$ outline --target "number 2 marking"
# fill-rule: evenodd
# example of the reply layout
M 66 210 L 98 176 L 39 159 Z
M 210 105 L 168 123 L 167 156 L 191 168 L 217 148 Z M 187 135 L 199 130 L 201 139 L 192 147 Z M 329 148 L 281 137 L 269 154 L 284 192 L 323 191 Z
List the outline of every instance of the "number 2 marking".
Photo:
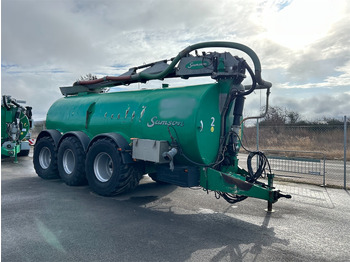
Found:
M 215 126 L 214 121 L 215 123 L 215 118 L 213 117 L 211 117 L 212 122 L 211 123 L 211 127 L 214 127 Z

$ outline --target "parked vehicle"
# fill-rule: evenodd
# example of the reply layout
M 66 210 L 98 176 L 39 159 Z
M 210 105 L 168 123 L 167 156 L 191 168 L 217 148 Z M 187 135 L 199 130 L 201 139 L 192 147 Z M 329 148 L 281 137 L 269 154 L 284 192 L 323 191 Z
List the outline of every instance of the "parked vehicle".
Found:
M 241 146 L 240 138 L 242 115 L 245 97 L 257 89 L 266 89 L 268 95 L 272 85 L 261 78 L 261 64 L 255 52 L 248 47 L 237 43 L 227 42 L 206 42 L 193 45 L 181 51 L 176 57 L 132 68 L 127 72 L 119 76 L 108 76 L 98 79 L 75 82 L 72 86 L 60 88 L 64 97 L 56 101 L 48 111 L 46 122 L 47 130 L 42 131 L 38 136 L 34 152 L 34 166 L 38 175 L 45 179 L 60 177 L 69 185 L 80 185 L 87 181 L 92 190 L 98 194 L 108 196 L 119 194 L 135 188 L 144 174 L 148 174 L 153 180 L 188 187 L 200 186 L 207 191 L 215 191 L 217 197 L 222 197 L 232 204 L 248 197 L 253 197 L 267 200 L 271 211 L 272 204 L 282 196 L 288 197 L 273 188 L 273 174 L 268 174 L 268 185 L 258 180 L 265 172 L 267 160 L 262 152 L 250 152 L 247 171 L 239 167 L 237 155 Z M 178 77 L 184 79 L 201 76 L 211 77 L 216 83 L 170 88 L 164 88 L 108 93 L 103 92 L 105 88 L 152 80 Z M 204 48 L 226 48 L 237 49 L 246 53 L 254 62 L 254 72 L 243 58 L 235 56 L 228 52 L 204 52 L 199 55 L 197 50 Z M 259 157 L 259 167 L 255 173 L 250 162 L 253 156 Z M 242 82 L 246 77 L 247 71 L 253 84 L 244 86 Z
M 24 101 L 17 100 L 7 95 L 3 95 L 1 102 L 1 155 L 4 156 L 14 157 L 17 163 L 17 156 L 27 156 L 30 150 L 30 146 L 28 140 L 30 137 L 30 129 L 32 126 L 32 107 L 19 105 L 26 102 Z

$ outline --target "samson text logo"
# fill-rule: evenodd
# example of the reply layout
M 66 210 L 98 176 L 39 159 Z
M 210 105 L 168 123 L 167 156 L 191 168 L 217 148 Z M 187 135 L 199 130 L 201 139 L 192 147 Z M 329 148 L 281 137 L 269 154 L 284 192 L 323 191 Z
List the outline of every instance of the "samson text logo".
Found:
M 206 67 L 210 64 L 209 63 L 208 61 L 204 61 L 200 60 L 201 61 L 193 61 L 185 65 L 187 66 L 184 66 L 188 69 L 201 69 Z
M 158 120 L 158 118 L 159 117 L 155 116 L 154 117 L 153 116 L 148 124 L 147 122 L 147 127 L 149 127 L 150 128 L 155 126 L 156 125 L 173 126 L 177 126 L 181 127 L 184 126 L 184 122 L 182 121 L 165 120 Z

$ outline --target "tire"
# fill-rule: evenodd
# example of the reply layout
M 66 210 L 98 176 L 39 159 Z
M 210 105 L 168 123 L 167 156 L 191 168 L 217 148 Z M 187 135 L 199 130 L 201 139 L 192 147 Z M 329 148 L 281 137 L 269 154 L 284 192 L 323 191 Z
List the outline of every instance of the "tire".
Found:
M 85 172 L 85 153 L 84 149 L 82 145 L 78 139 L 74 137 L 66 137 L 61 143 L 58 150 L 58 171 L 60 176 L 65 183 L 70 186 L 78 186 L 83 185 L 87 183 Z
M 34 168 L 39 177 L 46 179 L 54 179 L 59 178 L 57 164 L 57 153 L 53 139 L 50 137 L 44 137 L 37 141 L 34 148 L 33 160 Z
M 86 161 L 86 175 L 90 188 L 96 193 L 103 196 L 112 196 L 133 190 L 138 184 L 144 173 L 134 164 L 127 165 L 122 162 L 121 154 L 117 149 L 118 147 L 114 141 L 108 138 L 104 138 L 96 141 L 90 148 L 87 154 Z

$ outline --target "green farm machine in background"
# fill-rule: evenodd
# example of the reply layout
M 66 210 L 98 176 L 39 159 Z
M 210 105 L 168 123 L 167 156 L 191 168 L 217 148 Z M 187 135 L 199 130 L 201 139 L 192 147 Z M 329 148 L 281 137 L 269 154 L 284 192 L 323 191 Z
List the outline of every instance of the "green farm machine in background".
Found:
M 21 103 L 25 103 L 24 101 L 20 101 L 13 98 L 11 96 L 3 95 L 1 103 L 1 155 L 4 156 L 14 157 L 17 163 L 17 156 L 26 156 L 29 154 L 30 148 L 28 140 L 30 137 L 30 129 L 32 126 L 32 108 L 28 106 L 25 107 L 19 104 Z
M 33 164 L 38 175 L 45 179 L 60 177 L 69 185 L 80 185 L 87 181 L 92 190 L 100 195 L 109 196 L 119 194 L 135 188 L 144 174 L 148 174 L 153 180 L 185 187 L 200 186 L 207 191 L 213 191 L 231 204 L 249 197 L 253 197 L 267 200 L 269 209 L 281 196 L 288 197 L 273 188 L 273 174 L 267 172 L 268 184 L 257 180 L 265 173 L 265 167 L 269 170 L 267 160 L 262 152 L 250 152 L 248 159 L 248 171 L 239 167 L 237 155 L 241 145 L 240 136 L 244 103 L 245 97 L 257 89 L 266 89 L 268 98 L 272 84 L 261 79 L 261 63 L 254 51 L 244 45 L 230 42 L 206 42 L 190 46 L 180 52 L 176 57 L 132 68 L 127 72 L 119 76 L 108 76 L 98 79 L 74 82 L 73 86 L 60 88 L 64 97 L 56 101 L 48 111 L 46 123 L 47 130 L 42 131 L 38 136 L 34 151 Z M 109 87 L 134 83 L 144 83 L 153 79 L 203 77 L 209 76 L 217 82 L 200 85 L 169 88 L 165 85 L 161 88 L 107 93 L 103 91 Z M 253 60 L 254 71 L 244 59 L 233 55 L 229 52 L 197 52 L 205 48 L 217 48 L 236 49 L 244 52 Z M 250 161 L 255 155 L 260 163 L 255 173 Z M 241 84 L 246 77 L 246 72 L 251 77 L 251 85 L 245 86 Z

